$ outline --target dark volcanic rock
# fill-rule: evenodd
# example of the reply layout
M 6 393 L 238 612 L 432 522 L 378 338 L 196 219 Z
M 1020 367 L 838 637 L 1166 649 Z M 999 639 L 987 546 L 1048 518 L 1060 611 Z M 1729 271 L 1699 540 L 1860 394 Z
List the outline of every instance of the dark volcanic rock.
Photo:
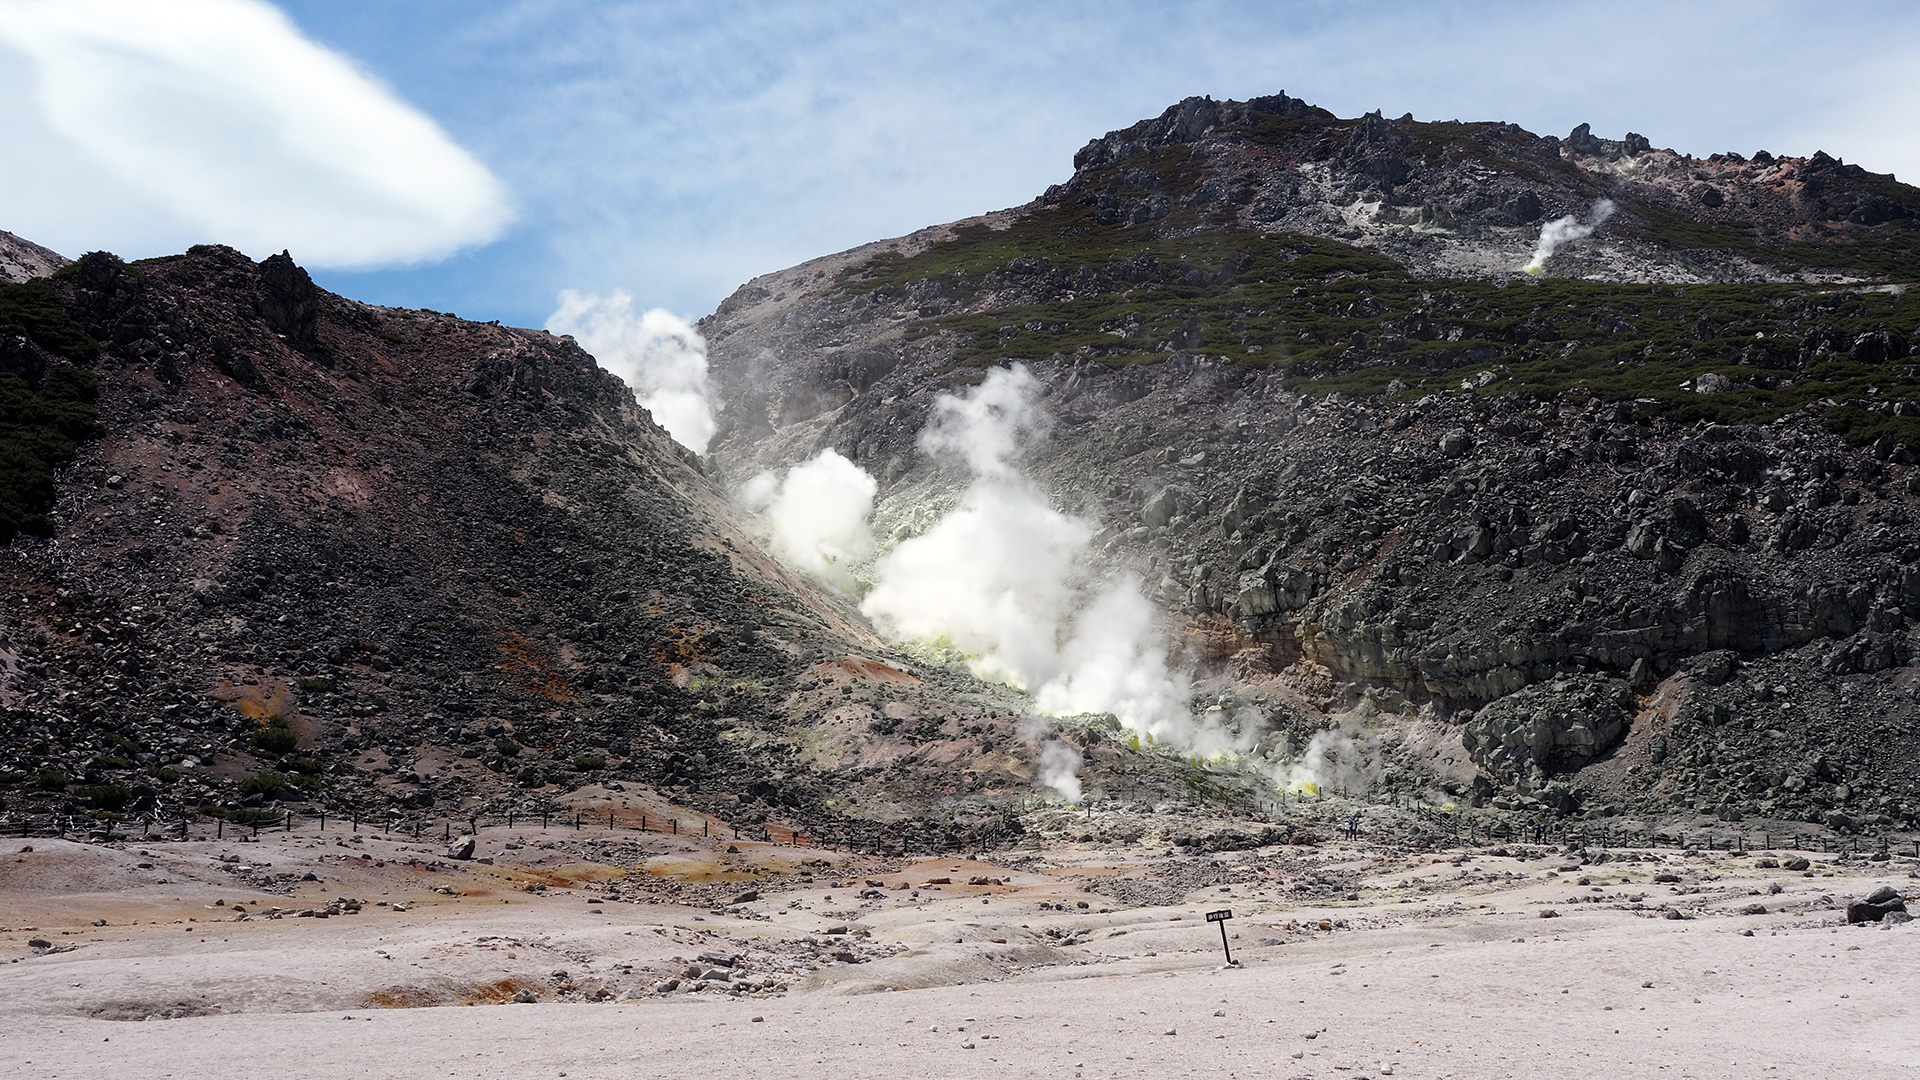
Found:
M 1590 676 L 1561 678 L 1528 687 L 1490 703 L 1465 724 L 1463 738 L 1467 751 L 1482 770 L 1526 791 L 1542 788 L 1553 771 L 1573 771 L 1612 749 L 1621 739 L 1636 707 L 1631 692 L 1623 682 Z
M 1870 894 L 1847 905 L 1846 916 L 1848 923 L 1880 922 L 1891 913 L 1907 913 L 1903 898 L 1891 886 L 1883 886 Z
M 837 780 L 842 744 L 812 739 L 808 758 L 795 755 L 813 720 L 833 717 L 857 733 L 885 707 L 912 718 L 949 716 L 955 699 L 886 650 L 849 612 L 760 553 L 724 498 L 612 376 L 569 340 L 427 312 L 371 307 L 322 292 L 283 254 L 258 265 L 231 249 L 211 247 L 133 268 L 97 253 L 53 283 L 66 306 L 105 346 L 95 366 L 104 436 L 61 473 L 54 541 L 16 540 L 0 569 L 9 604 L 0 612 L 0 781 L 14 810 L 79 812 L 110 798 L 138 813 L 293 802 L 448 815 L 552 800 L 579 784 L 624 778 L 749 825 L 776 818 L 861 837 L 864 823 L 823 809 L 829 792 L 847 800 L 872 773 Z M 957 786 L 942 769 L 885 806 L 893 841 L 943 835 L 973 798 L 1027 784 L 993 765 Z M 955 684 L 970 713 L 1014 746 L 1012 715 L 993 712 L 994 695 Z M 910 815 L 936 802 L 949 808 L 921 823 Z

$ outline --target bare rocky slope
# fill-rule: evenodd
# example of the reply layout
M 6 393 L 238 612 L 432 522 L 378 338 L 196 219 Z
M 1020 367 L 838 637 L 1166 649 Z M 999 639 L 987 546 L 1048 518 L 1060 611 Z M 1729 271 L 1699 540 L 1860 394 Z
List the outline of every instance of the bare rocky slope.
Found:
M 1025 362 L 1042 380 L 1057 430 L 1026 464 L 1062 507 L 1095 520 L 1101 560 L 1141 571 L 1209 689 L 1260 703 L 1277 727 L 1310 728 L 1360 704 L 1402 748 L 1387 786 L 1441 785 L 1476 803 L 1588 813 L 1674 810 L 1878 829 L 1913 825 L 1920 806 L 1914 619 L 1919 618 L 1920 366 L 1915 364 L 1920 190 L 1822 155 L 1689 158 L 1639 138 L 1538 137 L 1511 125 L 1340 118 L 1283 95 L 1243 103 L 1192 99 L 1081 150 L 1073 178 L 1027 205 L 807 263 L 748 282 L 703 323 L 727 408 L 713 458 L 733 481 L 834 447 L 880 479 L 883 532 L 951 499 L 953 482 L 915 450 L 930 400 L 1002 362 Z M 1602 198 L 1617 208 L 1591 238 L 1564 246 L 1540 275 L 1520 273 L 1547 218 L 1591 219 Z M 1464 771 L 1429 759 L 1444 744 L 1466 751 Z
M 991 797 L 1030 790 L 1031 772 L 1010 693 L 895 657 L 844 606 L 762 556 L 709 479 L 572 340 L 421 311 L 375 308 L 323 292 L 284 254 L 258 264 L 227 248 L 199 249 L 133 266 L 95 253 L 37 287 L 14 375 L 23 393 L 84 375 L 97 425 L 60 472 L 45 538 L 23 532 L 0 560 L 0 797 L 13 814 L 270 814 L 293 806 L 452 815 L 548 804 L 583 785 L 635 783 L 748 828 L 768 820 L 854 839 L 962 843 L 1010 828 Z M 888 715 L 895 737 L 845 730 L 845 715 Z
M 0 282 L 19 283 L 49 275 L 68 262 L 64 257 L 49 249 L 0 229 Z

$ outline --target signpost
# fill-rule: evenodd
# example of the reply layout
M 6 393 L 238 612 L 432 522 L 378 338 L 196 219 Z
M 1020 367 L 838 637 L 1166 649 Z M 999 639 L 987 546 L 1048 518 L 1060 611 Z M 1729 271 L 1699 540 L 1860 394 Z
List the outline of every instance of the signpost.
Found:
M 1225 923 L 1234 916 L 1230 908 L 1206 913 L 1205 917 L 1206 921 L 1220 924 L 1221 937 L 1227 965 L 1231 966 L 1235 963 L 1232 957 Z

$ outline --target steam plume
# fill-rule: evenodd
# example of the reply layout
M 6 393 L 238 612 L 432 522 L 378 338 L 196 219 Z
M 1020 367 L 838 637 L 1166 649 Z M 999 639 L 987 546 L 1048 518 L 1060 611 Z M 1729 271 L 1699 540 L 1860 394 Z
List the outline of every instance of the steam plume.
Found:
M 1299 757 L 1276 767 L 1275 780 L 1282 789 L 1308 794 L 1319 794 L 1329 790 L 1345 792 L 1365 791 L 1371 786 L 1379 770 L 1379 746 L 1377 738 L 1358 726 L 1357 718 L 1350 715 L 1344 718 L 1341 726 L 1317 732 L 1311 737 L 1305 750 Z
M 1024 688 L 1042 683 L 1057 673 L 1059 628 L 1077 601 L 1072 580 L 1093 531 L 1085 521 L 1056 511 L 1013 464 L 1020 453 L 1047 425 L 1038 401 L 1038 383 L 1023 365 L 992 370 L 982 384 L 963 397 L 941 394 L 920 440 L 923 450 L 962 461 L 973 477 L 959 504 L 922 535 L 904 540 L 875 565 L 876 583 L 861 608 L 884 634 L 901 641 L 946 641 L 970 656 L 974 673 Z
M 1083 762 L 1083 756 L 1077 749 L 1057 738 L 1050 738 L 1042 744 L 1039 764 L 1042 783 L 1071 804 L 1080 802 L 1083 792 L 1078 773 Z
M 945 641 L 969 655 L 974 673 L 1034 690 L 1037 709 L 1051 715 L 1109 714 L 1140 737 L 1194 751 L 1202 731 L 1187 707 L 1189 684 L 1172 670 L 1150 606 L 1130 575 L 1090 591 L 1085 558 L 1093 527 L 1078 517 L 1059 512 L 1019 467 L 1019 460 L 1050 428 L 1037 381 L 1024 365 L 992 370 L 979 386 L 962 395 L 941 395 L 920 438 L 922 450 L 963 464 L 972 478 L 958 505 L 925 533 L 902 542 L 875 565 L 876 583 L 861 607 L 882 631 L 896 640 Z M 1041 782 L 1069 801 L 1078 801 L 1080 753 L 1043 729 L 1029 738 L 1040 750 Z M 1230 745 L 1232 738 L 1210 737 L 1209 744 Z
M 1611 200 L 1603 198 L 1596 202 L 1590 213 L 1590 222 L 1582 223 L 1573 214 L 1550 221 L 1543 226 L 1531 260 L 1522 268 L 1523 272 L 1535 275 L 1543 274 L 1545 263 L 1561 245 L 1589 236 L 1614 213 L 1616 206 Z
M 554 334 L 572 334 L 601 366 L 627 383 L 640 403 L 677 442 L 698 454 L 704 454 L 717 427 L 715 415 L 721 408 L 709 380 L 706 342 L 690 324 L 664 309 L 654 308 L 635 318 L 631 294 L 617 290 L 605 297 L 566 289 L 559 295 L 560 306 L 547 320 L 546 329 Z
M 748 508 L 760 513 L 771 528 L 774 553 L 786 563 L 841 590 L 851 592 L 856 583 L 848 567 L 872 553 L 873 537 L 868 522 L 878 484 L 870 474 L 832 449 L 824 449 L 808 461 L 789 469 L 783 478 L 764 471 L 749 480 L 741 494 Z
M 1253 754 L 1267 724 L 1260 710 L 1245 706 L 1230 714 L 1225 704 L 1194 716 L 1190 681 L 1175 668 L 1155 612 L 1131 574 L 1095 584 L 1085 562 L 1092 526 L 1052 507 L 1045 493 L 1020 469 L 1020 460 L 1049 430 L 1038 381 L 1021 364 L 994 370 L 972 391 L 938 397 L 920 440 L 921 449 L 964 466 L 971 479 L 958 504 L 923 534 L 902 541 L 874 565 L 875 584 L 860 606 L 883 634 L 897 641 L 936 641 L 962 650 L 975 674 L 1032 690 L 1036 711 L 1051 717 L 1104 714 L 1141 739 L 1201 758 Z M 1340 728 L 1315 734 L 1298 760 L 1264 761 L 1277 785 L 1299 791 L 1365 790 L 1378 769 L 1378 740 L 1367 731 L 1365 705 L 1342 718 Z M 1022 730 L 1037 755 L 1040 783 L 1070 802 L 1081 799 L 1081 754 L 1037 715 Z M 839 483 L 863 495 L 846 503 L 841 518 L 864 512 L 874 487 L 858 468 L 828 451 L 803 468 L 831 467 Z M 794 487 L 797 468 L 783 482 L 757 477 L 752 497 L 772 503 Z M 796 496 L 814 504 L 821 496 Z
M 1077 803 L 1083 798 L 1083 788 L 1078 774 L 1084 760 L 1082 754 L 1077 748 L 1058 737 L 1047 719 L 1037 716 L 1028 716 L 1021 724 L 1018 735 L 1037 752 L 1038 781 L 1068 803 Z
M 1169 671 L 1167 651 L 1154 629 L 1152 608 L 1140 594 L 1137 580 L 1128 575 L 1109 585 L 1077 618 L 1073 635 L 1062 653 L 1062 672 L 1039 689 L 1036 700 L 1041 711 L 1054 715 L 1111 713 L 1125 728 L 1159 742 L 1189 745 L 1193 729 L 1187 681 Z

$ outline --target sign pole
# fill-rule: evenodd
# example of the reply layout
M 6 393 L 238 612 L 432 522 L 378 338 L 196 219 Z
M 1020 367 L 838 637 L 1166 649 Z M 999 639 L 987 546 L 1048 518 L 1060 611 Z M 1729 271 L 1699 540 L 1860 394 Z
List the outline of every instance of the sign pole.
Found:
M 1226 962 L 1228 966 L 1233 966 L 1235 962 L 1232 957 L 1227 931 L 1226 922 L 1233 917 L 1232 911 L 1228 909 L 1209 912 L 1204 916 L 1208 922 L 1214 922 L 1219 924 Z

